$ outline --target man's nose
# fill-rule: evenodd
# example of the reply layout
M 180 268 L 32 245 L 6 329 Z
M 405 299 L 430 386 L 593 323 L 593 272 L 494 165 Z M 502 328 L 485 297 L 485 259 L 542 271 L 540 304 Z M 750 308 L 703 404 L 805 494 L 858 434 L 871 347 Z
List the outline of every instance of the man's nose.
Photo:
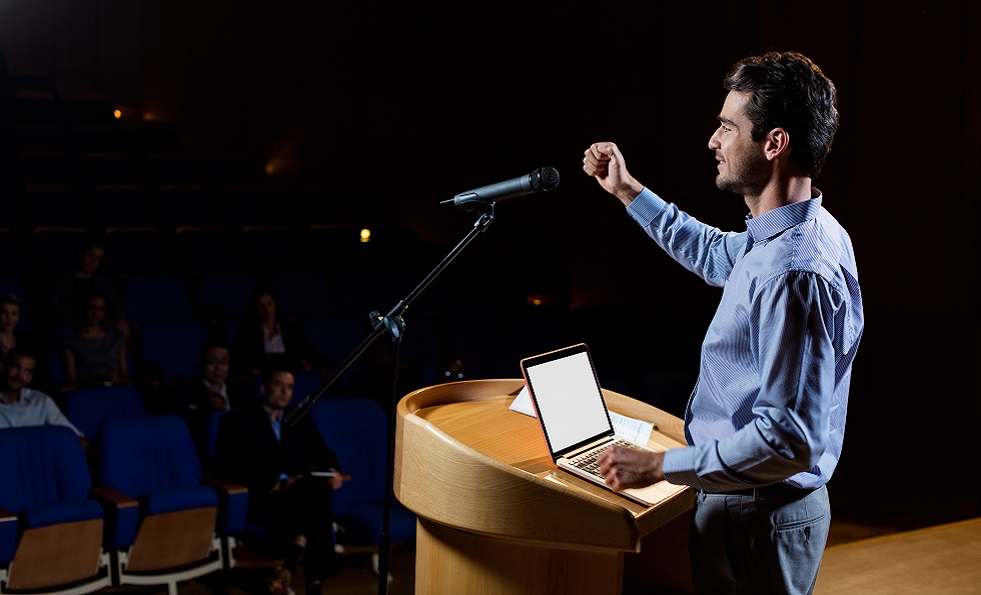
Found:
M 719 148 L 720 145 L 717 138 L 718 136 L 718 131 L 716 130 L 710 137 L 708 144 L 708 148 L 713 151 Z

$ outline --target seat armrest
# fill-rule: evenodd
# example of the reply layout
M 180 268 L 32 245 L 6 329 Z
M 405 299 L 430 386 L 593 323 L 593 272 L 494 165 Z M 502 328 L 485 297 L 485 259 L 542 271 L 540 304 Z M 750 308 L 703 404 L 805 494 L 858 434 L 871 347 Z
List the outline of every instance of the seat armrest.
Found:
M 89 496 L 99 501 L 105 506 L 108 505 L 115 508 L 136 507 L 140 506 L 138 500 L 114 488 L 105 486 L 96 486 L 89 489 Z
M 131 546 L 134 541 L 139 527 L 140 507 L 138 500 L 114 488 L 103 486 L 94 486 L 89 491 L 89 496 L 99 502 L 103 509 L 105 520 L 104 541 L 106 548 L 119 548 Z
M 243 485 L 230 482 L 208 475 L 201 475 L 201 483 L 214 489 L 218 495 L 219 503 L 217 530 L 221 535 L 234 535 L 244 530 L 247 522 L 248 502 L 248 488 Z
M 201 475 L 201 484 L 212 487 L 221 494 L 223 492 L 227 494 L 248 493 L 248 488 L 243 485 L 227 481 L 208 475 Z

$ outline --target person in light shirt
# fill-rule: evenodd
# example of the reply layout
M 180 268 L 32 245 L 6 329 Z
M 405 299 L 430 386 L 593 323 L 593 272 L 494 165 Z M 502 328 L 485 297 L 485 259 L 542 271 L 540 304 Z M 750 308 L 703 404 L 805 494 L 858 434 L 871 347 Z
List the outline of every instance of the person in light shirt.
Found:
M 865 324 L 854 250 L 848 233 L 825 207 L 825 196 L 811 183 L 820 171 L 838 126 L 835 87 L 813 61 L 797 52 L 770 52 L 736 62 L 723 81 L 727 94 L 708 146 L 715 159 L 717 188 L 741 195 L 749 211 L 745 231 L 726 232 L 697 220 L 632 177 L 621 149 L 613 142 L 595 142 L 584 153 L 583 170 L 626 206 L 626 211 L 669 256 L 712 286 L 723 288 L 719 305 L 703 341 L 699 376 L 685 412 L 686 447 L 650 454 L 615 447 L 598 458 L 600 471 L 613 491 L 660 482 L 691 486 L 696 493 L 689 543 L 693 585 L 698 593 L 812 593 L 830 528 L 830 503 L 827 486 L 841 454 L 852 366 Z
M 66 417 L 56 403 L 49 395 L 29 387 L 34 377 L 36 358 L 33 354 L 20 347 L 15 346 L 6 352 L 0 362 L 0 429 L 5 428 L 52 425 L 65 426 L 72 430 L 81 441 L 84 447 L 88 446 L 87 438 Z

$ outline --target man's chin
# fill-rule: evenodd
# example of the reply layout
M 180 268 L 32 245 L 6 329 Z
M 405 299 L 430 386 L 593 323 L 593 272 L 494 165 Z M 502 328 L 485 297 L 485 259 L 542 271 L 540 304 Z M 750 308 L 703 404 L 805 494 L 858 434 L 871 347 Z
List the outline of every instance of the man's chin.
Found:
M 735 184 L 719 175 L 715 180 L 717 188 L 724 191 L 727 191 L 738 194 L 744 194 L 743 188 Z

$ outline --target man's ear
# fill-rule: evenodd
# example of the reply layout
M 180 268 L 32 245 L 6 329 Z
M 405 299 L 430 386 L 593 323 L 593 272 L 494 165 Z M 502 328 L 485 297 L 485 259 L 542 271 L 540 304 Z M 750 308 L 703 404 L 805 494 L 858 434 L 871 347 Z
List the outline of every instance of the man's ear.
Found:
M 766 158 L 771 161 L 776 159 L 782 155 L 789 156 L 791 150 L 789 133 L 784 128 L 775 128 L 768 133 L 764 145 L 764 153 Z

